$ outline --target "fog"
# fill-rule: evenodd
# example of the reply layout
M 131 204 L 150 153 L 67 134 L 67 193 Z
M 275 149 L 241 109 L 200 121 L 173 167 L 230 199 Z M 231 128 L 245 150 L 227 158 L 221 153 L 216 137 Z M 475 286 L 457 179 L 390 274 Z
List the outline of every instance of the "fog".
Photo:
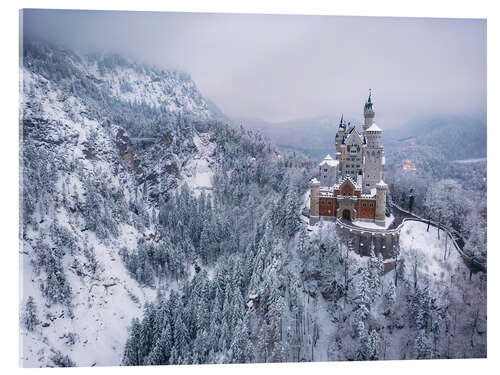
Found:
M 108 52 L 117 53 L 134 60 L 164 67 L 180 69 L 190 74 L 204 96 L 210 99 L 228 116 L 258 118 L 271 122 L 319 116 L 337 117 L 342 113 L 348 118 L 361 120 L 363 104 L 371 87 L 378 121 L 385 128 L 395 127 L 416 116 L 438 114 L 486 114 L 486 20 L 315 16 L 254 15 L 148 12 L 26 10 L 22 14 L 23 30 L 26 36 L 36 36 L 82 52 Z

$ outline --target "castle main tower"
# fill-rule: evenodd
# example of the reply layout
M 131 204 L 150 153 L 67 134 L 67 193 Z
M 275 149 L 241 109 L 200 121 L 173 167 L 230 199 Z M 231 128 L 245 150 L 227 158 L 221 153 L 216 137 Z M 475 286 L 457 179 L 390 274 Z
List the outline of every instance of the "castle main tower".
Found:
M 365 104 L 364 109 L 364 120 L 363 131 L 366 131 L 373 123 L 375 115 L 375 113 L 373 109 L 373 105 L 371 99 L 371 88 L 369 91 L 369 96 Z
M 363 164 L 363 193 L 370 193 L 376 186 L 376 184 L 384 178 L 384 171 L 385 163 L 384 148 L 381 143 L 382 129 L 374 123 L 374 119 L 375 113 L 373 109 L 373 103 L 371 99 L 371 88 L 370 93 L 364 108 L 365 123 L 363 127 L 367 146 L 365 150 Z

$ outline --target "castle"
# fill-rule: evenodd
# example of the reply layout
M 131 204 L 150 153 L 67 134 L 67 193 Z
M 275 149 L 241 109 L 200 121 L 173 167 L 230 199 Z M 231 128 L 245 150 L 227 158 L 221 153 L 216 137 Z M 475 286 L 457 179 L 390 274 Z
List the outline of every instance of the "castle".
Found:
M 373 222 L 383 226 L 385 222 L 387 184 L 383 182 L 385 161 L 384 149 L 381 143 L 382 130 L 374 122 L 375 115 L 370 91 L 369 96 L 364 107 L 364 123 L 361 134 L 355 127 L 345 122 L 342 115 L 335 139 L 335 160 L 328 154 L 319 165 L 319 179 L 313 178 L 310 183 L 310 209 L 309 222 L 312 226 L 320 220 L 332 220 L 336 218 Z

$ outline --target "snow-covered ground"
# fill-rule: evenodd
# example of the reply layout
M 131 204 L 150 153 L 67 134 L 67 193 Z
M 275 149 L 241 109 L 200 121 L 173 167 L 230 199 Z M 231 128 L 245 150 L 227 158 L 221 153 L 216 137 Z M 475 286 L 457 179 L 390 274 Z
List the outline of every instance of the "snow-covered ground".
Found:
M 428 233 L 426 223 L 414 221 L 406 221 L 401 231 L 400 240 L 401 256 L 405 258 L 407 263 L 418 261 L 418 275 L 419 279 L 428 281 L 432 288 L 439 289 L 450 283 L 450 277 L 459 273 L 466 272 L 467 268 L 458 252 L 453 246 L 452 242 L 441 229 L 440 236 L 438 240 L 437 228 L 430 226 Z M 445 247 L 447 250 L 445 259 Z
M 394 217 L 391 213 L 390 217 L 385 217 L 385 221 L 384 225 L 380 225 L 374 222 L 369 221 L 371 222 L 360 220 L 354 220 L 351 224 L 361 227 L 371 229 L 386 229 L 391 225 L 394 220 Z
M 93 280 L 86 276 L 81 278 L 72 272 L 65 272 L 73 291 L 73 318 L 67 308 L 57 305 L 50 307 L 38 305 L 41 323 L 33 333 L 21 332 L 21 361 L 23 367 L 33 367 L 46 366 L 54 352 L 54 349 L 66 354 L 79 366 L 106 365 L 118 365 L 121 361 L 128 332 L 123 328 L 129 326 L 132 318 L 141 316 L 144 302 L 153 300 L 157 293 L 152 289 L 142 287 L 130 277 L 118 254 L 120 246 L 133 247 L 139 235 L 133 227 L 125 225 L 121 228 L 123 234 L 120 239 L 111 246 L 99 241 L 91 231 L 82 241 L 87 241 L 88 245 L 94 248 L 101 270 L 99 278 Z M 43 301 L 39 286 L 41 281 L 36 277 L 28 255 L 22 257 L 22 275 L 21 296 L 34 296 L 36 301 Z M 75 343 L 69 343 L 68 334 L 76 334 Z M 30 252 L 30 246 L 25 244 L 24 251 Z M 65 269 L 71 270 L 71 266 L 65 262 Z

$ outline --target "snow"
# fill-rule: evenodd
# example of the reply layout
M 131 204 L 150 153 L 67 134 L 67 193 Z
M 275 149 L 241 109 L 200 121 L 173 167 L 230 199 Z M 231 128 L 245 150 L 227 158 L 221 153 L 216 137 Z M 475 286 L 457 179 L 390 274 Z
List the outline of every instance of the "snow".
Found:
M 353 225 L 364 228 L 371 229 L 386 229 L 391 225 L 394 220 L 394 217 L 391 213 L 390 217 L 385 217 L 385 221 L 384 225 L 380 225 L 374 222 L 370 221 L 356 220 L 352 222 Z
M 129 65 L 117 66 L 111 71 L 99 72 L 96 62 L 90 66 L 84 65 L 79 66 L 82 70 L 86 71 L 97 79 L 105 81 L 107 86 L 114 96 L 131 103 L 145 103 L 153 107 L 163 107 L 168 111 L 172 113 L 193 113 L 198 117 L 204 119 L 210 118 L 211 114 L 205 101 L 198 93 L 195 84 L 191 79 L 182 78 L 182 73 L 167 71 L 159 71 L 153 68 L 149 69 L 142 69 L 131 63 Z M 156 78 L 162 78 L 156 81 Z
M 383 130 L 374 123 L 365 131 L 381 131 Z
M 208 134 L 201 133 L 195 135 L 194 142 L 198 150 L 198 152 L 194 158 L 189 161 L 183 170 L 182 175 L 182 179 L 187 183 L 190 188 L 194 190 L 196 195 L 199 195 L 203 189 L 211 189 L 212 187 L 213 171 L 211 167 L 213 163 L 212 155 L 216 146 L 208 140 Z
M 69 355 L 78 366 L 107 365 L 116 365 L 121 362 L 122 352 L 128 333 L 124 327 L 129 327 L 132 318 L 141 316 L 144 302 L 153 300 L 157 293 L 152 289 L 142 287 L 130 277 L 117 252 L 121 246 L 133 247 L 139 235 L 133 227 L 123 225 L 121 238 L 110 247 L 98 240 L 93 232 L 86 232 L 84 240 L 93 247 L 102 270 L 99 280 L 92 280 L 88 277 L 80 278 L 72 272 L 65 272 L 73 291 L 73 319 L 66 308 L 60 305 L 55 305 L 48 308 L 38 302 L 39 314 L 42 323 L 49 323 L 48 328 L 38 325 L 34 333 L 21 332 L 21 359 L 23 367 L 34 367 L 45 366 L 49 361 L 53 348 Z M 32 296 L 38 301 L 43 301 L 39 287 L 39 283 L 28 257 L 24 255 L 22 259 L 22 283 L 21 296 Z M 67 344 L 64 335 L 68 333 L 77 333 L 77 339 L 74 345 Z M 66 270 L 71 270 L 69 260 L 63 265 Z M 46 319 L 47 314 L 54 316 L 55 320 Z M 104 284 L 116 284 L 105 289 Z M 132 298 L 132 294 L 137 297 L 136 303 Z M 25 246 L 25 250 L 30 250 L 30 246 Z
M 436 285 L 445 281 L 449 280 L 450 270 L 460 266 L 465 266 L 461 257 L 457 250 L 453 246 L 451 239 L 446 240 L 446 234 L 441 229 L 440 234 L 440 240 L 437 236 L 437 229 L 431 225 L 427 233 L 427 224 L 422 222 L 412 221 L 407 221 L 403 226 L 400 236 L 401 255 L 408 259 L 418 259 L 420 264 L 419 271 L 420 275 L 432 283 Z M 448 248 L 449 254 L 444 260 L 445 244 Z
M 319 165 L 321 166 L 326 164 L 330 166 L 336 166 L 340 163 L 339 162 L 338 160 L 334 160 L 330 155 L 329 153 Z

